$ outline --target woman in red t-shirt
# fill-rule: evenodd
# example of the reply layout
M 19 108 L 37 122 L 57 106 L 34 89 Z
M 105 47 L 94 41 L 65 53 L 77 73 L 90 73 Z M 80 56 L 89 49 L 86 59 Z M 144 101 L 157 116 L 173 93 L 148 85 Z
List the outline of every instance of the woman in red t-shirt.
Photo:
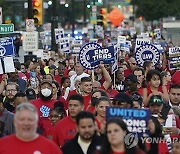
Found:
M 98 132 L 101 133 L 103 133 L 104 132 L 105 124 L 106 108 L 107 107 L 111 106 L 110 105 L 110 99 L 104 96 L 101 96 L 97 101 L 97 103 L 95 105 L 95 109 L 97 116 L 96 114 L 95 120 L 98 128 Z

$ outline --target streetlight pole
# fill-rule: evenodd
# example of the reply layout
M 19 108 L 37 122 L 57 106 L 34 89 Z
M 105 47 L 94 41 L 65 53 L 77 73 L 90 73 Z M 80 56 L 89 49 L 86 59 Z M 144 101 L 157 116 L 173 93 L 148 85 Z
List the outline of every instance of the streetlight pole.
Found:
M 74 4 L 74 0 L 72 0 L 72 37 L 74 37 L 75 25 L 75 17 Z
M 86 8 L 87 0 L 84 0 L 84 26 L 86 26 Z
M 33 13 L 32 0 L 28 0 L 28 19 L 33 19 Z
M 52 0 L 52 9 L 51 24 L 51 49 L 52 51 L 56 51 L 57 52 L 58 51 L 58 47 L 56 43 L 55 42 L 55 28 L 57 28 L 57 24 L 58 18 L 56 8 L 57 4 L 56 6 L 56 0 Z

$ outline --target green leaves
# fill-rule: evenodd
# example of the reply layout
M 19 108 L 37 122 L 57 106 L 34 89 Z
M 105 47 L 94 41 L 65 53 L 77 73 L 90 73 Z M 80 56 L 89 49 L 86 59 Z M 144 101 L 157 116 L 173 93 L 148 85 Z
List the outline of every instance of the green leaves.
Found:
M 164 17 L 175 16 L 180 16 L 180 1 L 174 0 L 141 0 L 132 0 L 131 3 L 132 4 L 136 6 L 137 6 L 136 14 L 137 18 L 138 16 L 142 16 L 148 21 L 158 20 L 159 19 Z

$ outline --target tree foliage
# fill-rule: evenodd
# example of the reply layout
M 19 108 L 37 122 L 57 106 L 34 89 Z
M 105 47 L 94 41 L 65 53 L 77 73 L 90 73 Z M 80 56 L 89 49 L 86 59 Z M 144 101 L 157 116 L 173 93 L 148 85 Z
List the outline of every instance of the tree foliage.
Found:
M 132 4 L 135 6 L 137 6 L 136 14 L 137 18 L 138 16 L 142 16 L 148 21 L 158 20 L 159 19 L 164 17 L 175 16 L 180 16 L 180 0 L 147 0 L 132 0 L 131 3 Z

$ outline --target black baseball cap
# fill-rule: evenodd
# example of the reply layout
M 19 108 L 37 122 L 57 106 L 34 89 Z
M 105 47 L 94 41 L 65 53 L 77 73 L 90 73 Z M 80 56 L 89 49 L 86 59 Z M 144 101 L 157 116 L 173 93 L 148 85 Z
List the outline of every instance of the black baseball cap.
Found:
M 149 104 L 150 105 L 155 105 L 153 104 L 162 105 L 163 104 L 163 100 L 162 100 L 161 96 L 157 95 L 153 95 L 150 97 Z
M 128 75 L 125 79 L 125 80 L 129 80 L 135 83 L 137 82 L 137 78 L 136 75 L 132 74 Z
M 42 79 L 41 85 L 44 85 L 42 84 L 47 83 L 52 86 L 52 82 L 50 80 L 44 79 L 43 81 Z
M 113 100 L 118 101 L 126 102 L 127 104 L 131 104 L 132 106 L 132 99 L 131 98 L 128 94 L 121 92 L 117 94 L 116 94 Z
M 58 68 L 54 65 L 51 65 L 50 64 L 49 69 L 55 69 Z
M 28 99 L 29 100 L 36 99 L 36 95 L 35 91 L 31 88 L 28 88 L 25 92 L 26 96 Z

